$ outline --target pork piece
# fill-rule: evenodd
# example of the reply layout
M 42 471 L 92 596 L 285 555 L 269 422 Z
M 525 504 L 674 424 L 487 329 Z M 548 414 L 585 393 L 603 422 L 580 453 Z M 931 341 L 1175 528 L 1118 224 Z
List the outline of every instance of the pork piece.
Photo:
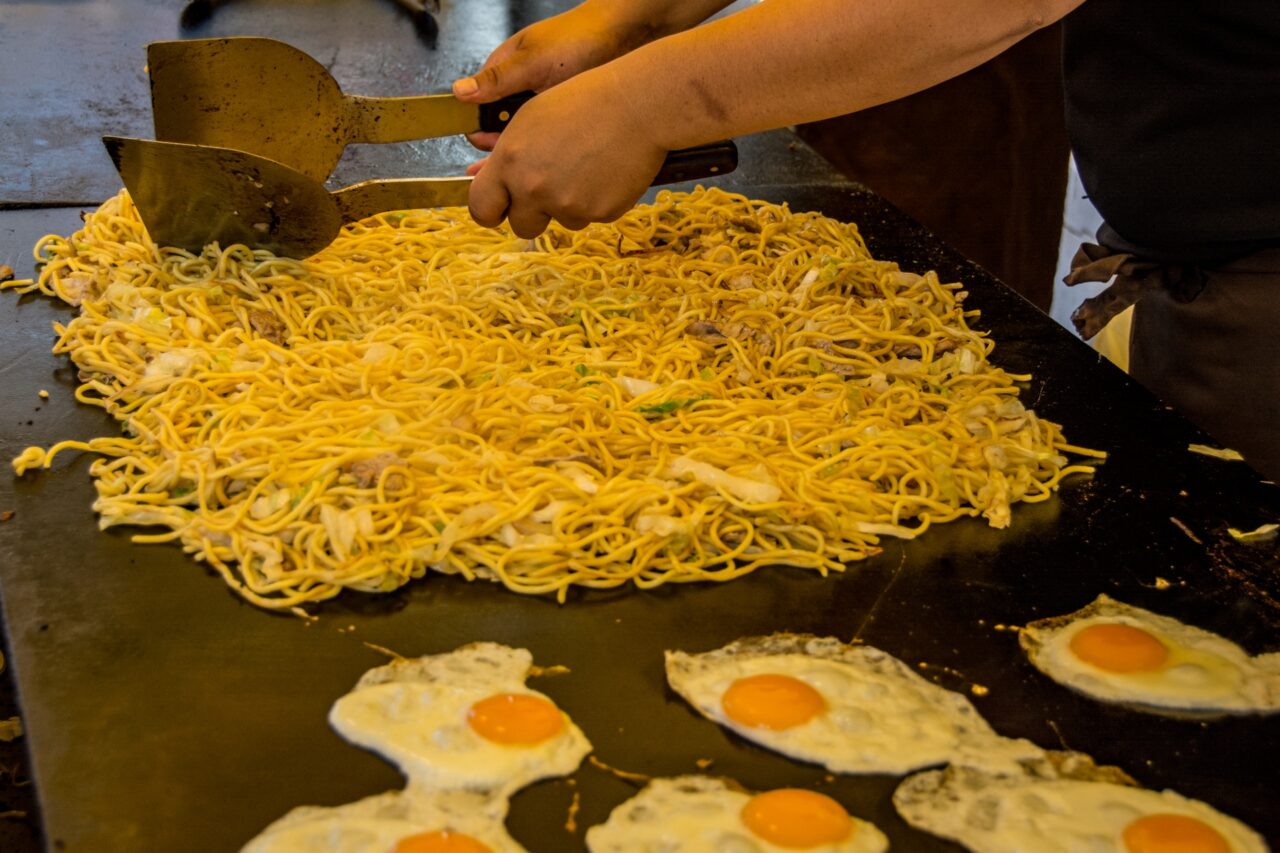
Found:
M 284 345 L 287 328 L 283 322 L 272 313 L 257 309 L 249 310 L 248 318 L 251 327 L 260 337 L 277 345 Z
M 717 224 L 726 229 L 734 228 L 751 233 L 761 233 L 761 224 L 754 218 L 747 216 L 725 216 L 717 214 L 713 217 Z
M 837 375 L 844 376 L 857 375 L 860 371 L 857 365 L 840 362 L 823 360 L 824 366 L 831 372 Z M 836 355 L 833 344 L 829 341 L 822 340 L 814 343 L 815 348 L 829 355 Z
M 663 252 L 670 252 L 675 254 L 684 255 L 692 249 L 700 248 L 702 241 L 698 238 L 692 238 L 682 235 L 667 243 L 659 239 L 649 246 L 633 250 L 622 250 L 623 239 L 620 235 L 617 246 L 618 257 L 632 257 Z
M 918 345 L 896 344 L 893 349 L 895 355 L 902 358 L 920 358 L 923 354 L 921 349 Z M 957 349 L 957 342 L 949 339 L 941 341 L 935 345 L 934 350 L 935 357 Z
M 371 488 L 377 485 L 387 467 L 407 465 L 407 460 L 393 452 L 385 451 L 367 459 L 356 461 L 346 466 L 345 471 L 355 478 L 357 486 L 361 488 Z M 387 476 L 385 486 L 388 491 L 397 491 L 404 488 L 405 482 L 403 475 L 395 472 Z
M 721 344 L 727 340 L 726 336 L 722 333 L 716 325 L 707 321 L 695 321 L 686 328 L 686 333 L 706 342 L 715 345 Z
M 720 345 L 732 337 L 745 345 L 756 345 L 766 353 L 772 353 L 774 349 L 774 336 L 766 331 L 754 328 L 746 323 L 731 321 L 717 325 L 707 321 L 696 321 L 686 326 L 686 333 L 712 345 Z

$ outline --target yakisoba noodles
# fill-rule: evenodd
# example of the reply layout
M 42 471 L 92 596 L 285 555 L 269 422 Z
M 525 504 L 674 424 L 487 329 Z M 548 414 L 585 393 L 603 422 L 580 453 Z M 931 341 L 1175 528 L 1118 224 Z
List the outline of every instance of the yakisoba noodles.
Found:
M 960 287 L 871 258 L 854 226 L 713 190 L 662 194 L 617 222 L 572 232 L 555 227 L 533 242 L 476 226 L 458 209 L 385 214 L 349 227 L 330 248 L 304 263 L 237 246 L 194 254 L 153 245 L 125 193 L 107 202 L 70 238 L 47 236 L 36 249 L 43 266 L 36 287 L 81 308 L 55 345 L 80 367 L 79 401 L 104 408 L 122 423 L 122 435 L 28 449 L 13 463 L 19 474 L 73 448 L 102 455 L 92 464 L 101 527 L 130 524 L 166 528 L 137 542 L 178 541 L 248 600 L 275 609 L 328 598 L 345 588 L 387 592 L 430 570 L 495 579 L 517 592 L 565 594 L 568 587 L 732 579 L 768 563 L 827 571 L 876 552 L 878 536 L 914 537 L 933 523 L 981 514 L 996 528 L 1009 524 L 1011 503 L 1048 498 L 1063 476 L 1092 469 L 1068 464 L 1062 432 L 1020 404 L 1016 377 L 990 364 L 991 339 L 969 327 Z

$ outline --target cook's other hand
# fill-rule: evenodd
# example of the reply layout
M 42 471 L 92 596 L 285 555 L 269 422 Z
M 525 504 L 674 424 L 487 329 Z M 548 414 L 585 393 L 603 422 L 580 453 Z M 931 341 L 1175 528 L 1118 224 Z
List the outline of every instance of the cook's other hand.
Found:
M 668 149 L 656 142 L 641 117 L 633 115 L 624 100 L 617 98 L 618 86 L 610 65 L 581 74 L 535 97 L 516 113 L 490 157 L 468 171 L 477 175 L 468 195 L 471 215 L 481 226 L 496 227 L 506 218 L 515 234 L 529 239 L 541 233 L 553 218 L 569 229 L 580 229 L 592 222 L 613 221 L 629 210 L 647 189 L 661 167 Z
M 524 28 L 496 48 L 476 74 L 453 82 L 453 94 L 462 101 L 486 103 L 523 91 L 542 92 L 584 71 L 605 63 L 659 37 L 692 26 L 727 4 L 731 0 L 587 0 L 579 6 Z M 498 133 L 476 133 L 467 137 L 480 150 L 492 150 Z

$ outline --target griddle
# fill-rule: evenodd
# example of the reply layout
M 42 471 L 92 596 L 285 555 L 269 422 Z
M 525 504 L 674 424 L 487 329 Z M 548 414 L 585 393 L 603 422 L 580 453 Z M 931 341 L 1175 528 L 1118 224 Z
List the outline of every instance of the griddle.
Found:
M 566 604 L 511 594 L 495 585 L 431 576 L 389 596 L 345 595 L 319 609 L 316 623 L 254 609 L 173 546 L 132 546 L 125 532 L 96 532 L 86 458 L 63 458 L 51 471 L 17 480 L 0 474 L 0 506 L 18 510 L 0 529 L 0 571 L 7 619 L 49 844 L 66 851 L 230 851 L 296 804 L 336 805 L 399 786 L 400 777 L 386 762 L 342 742 L 325 724 L 326 709 L 367 669 L 384 661 L 365 641 L 412 657 L 484 639 L 530 648 L 538 664 L 566 664 L 571 674 L 535 681 L 584 728 L 602 762 L 630 772 L 664 776 L 697 771 L 697 759 L 751 787 L 815 785 L 882 827 L 898 850 L 958 849 L 905 827 L 890 806 L 895 776 L 838 777 L 766 752 L 698 717 L 664 686 L 663 649 L 702 651 L 746 635 L 789 629 L 861 640 L 894 653 L 946 688 L 988 690 L 972 700 L 998 731 L 1052 747 L 1068 746 L 1129 770 L 1142 784 L 1200 798 L 1245 821 L 1274 841 L 1280 836 L 1275 790 L 1280 753 L 1280 722 L 1262 717 L 1189 722 L 1099 705 L 1050 682 L 1026 664 L 1010 626 L 1076 609 L 1102 592 L 1224 634 L 1254 652 L 1276 650 L 1280 607 L 1276 544 L 1241 545 L 1225 532 L 1280 519 L 1280 493 L 1244 466 L 1187 452 L 1189 442 L 1212 442 L 1003 285 L 949 249 L 878 197 L 856 185 L 760 183 L 738 189 L 859 223 L 875 255 L 964 282 L 997 344 L 993 361 L 1012 371 L 1034 374 L 1022 398 L 1041 415 L 1063 423 L 1069 440 L 1112 454 L 1095 476 L 1072 478 L 1050 502 L 1015 507 L 1012 527 L 999 532 L 974 519 L 938 526 L 914 542 L 885 541 L 885 552 L 830 578 L 779 566 L 727 584 L 667 586 L 651 591 L 573 592 Z M 49 322 L 72 314 L 44 297 L 0 297 L 0 410 L 4 411 L 0 458 L 62 437 L 107 434 L 119 428 L 100 412 L 70 402 L 75 382 L 69 363 L 49 355 Z M 586 765 L 571 778 L 538 784 L 515 797 L 508 827 L 532 851 L 582 851 L 582 833 L 636 789 L 607 773 Z M 0 213 L 0 261 L 14 264 L 38 231 L 75 228 L 75 210 Z M 577 834 L 563 826 L 574 792 L 582 794 Z
M 698 758 L 749 786 L 816 785 L 884 828 L 898 850 L 954 850 L 901 824 L 888 802 L 896 777 L 841 777 L 767 753 L 698 718 L 664 687 L 660 657 L 664 648 L 709 649 L 740 636 L 777 630 L 825 632 L 882 646 L 951 689 L 989 688 L 973 701 L 999 731 L 1051 746 L 1068 745 L 1124 767 L 1145 784 L 1200 797 L 1280 840 L 1274 790 L 1280 749 L 1277 720 L 1175 721 L 1102 706 L 1051 684 L 1025 663 L 1007 626 L 1075 609 L 1101 592 L 1216 630 L 1256 652 L 1280 649 L 1276 543 L 1239 546 L 1224 531 L 1280 519 L 1280 493 L 1241 466 L 1186 453 L 1188 442 L 1209 441 L 1023 300 L 944 246 L 871 192 L 847 185 L 792 134 L 779 132 L 743 139 L 739 186 L 749 193 L 859 222 L 876 255 L 965 281 L 997 342 L 996 362 L 1036 376 L 1023 397 L 1043 415 L 1064 423 L 1069 439 L 1113 453 L 1097 477 L 1068 481 L 1055 500 L 1015 509 L 1012 528 L 995 532 L 976 520 L 946 525 L 829 578 L 780 567 L 725 585 L 572 595 L 569 604 L 516 596 L 491 585 L 434 576 L 387 597 L 347 595 L 323 607 L 316 624 L 253 609 L 173 546 L 132 546 L 127 531 L 97 532 L 87 458 L 64 457 L 54 470 L 15 481 L 0 465 L 0 508 L 18 512 L 0 527 L 0 587 L 21 699 L 50 848 L 71 851 L 224 851 L 233 849 L 290 808 L 305 803 L 336 805 L 401 785 L 390 765 L 339 740 L 323 722 L 330 703 L 383 658 L 364 641 L 416 656 L 483 639 L 529 647 L 540 664 L 566 663 L 573 673 L 535 682 L 573 715 L 609 765 L 650 775 L 695 772 Z M 437 50 L 426 48 L 392 5 L 371 0 L 261 0 L 227 5 L 201 27 L 181 32 L 171 0 L 43 1 L 6 8 L 0 37 L 0 112 L 14 118 L 0 128 L 0 262 L 29 275 L 31 245 L 40 234 L 78 228 L 78 210 L 60 204 L 100 201 L 119 187 L 99 135 L 149 133 L 143 46 L 155 39 L 253 34 L 283 38 L 321 58 L 349 90 L 389 95 L 444 91 L 457 73 L 472 69 L 510 32 L 571 5 L 565 0 L 466 0 L 445 5 Z M 29 445 L 113 433 L 119 426 L 99 411 L 73 403 L 74 367 L 50 354 L 50 323 L 74 312 L 46 298 L 0 295 L 0 460 Z M 508 826 L 533 852 L 582 850 L 581 834 L 635 789 L 609 774 L 585 766 L 572 780 L 537 784 L 515 798 Z M 476 155 L 463 142 L 352 148 L 334 181 L 455 173 Z M 563 829 L 573 792 L 583 795 L 577 835 Z M 36 847 L 0 832 L 0 849 L 17 853 Z

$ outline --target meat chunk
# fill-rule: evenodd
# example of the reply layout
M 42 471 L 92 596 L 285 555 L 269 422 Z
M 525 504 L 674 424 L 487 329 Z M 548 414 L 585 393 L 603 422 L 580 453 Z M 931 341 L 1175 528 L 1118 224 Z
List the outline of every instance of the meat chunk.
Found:
M 749 346 L 754 345 L 760 348 L 765 354 L 774 352 L 775 341 L 773 335 L 767 331 L 755 328 L 746 323 L 735 321 L 724 322 L 719 325 L 706 321 L 695 321 L 686 327 L 685 333 L 712 345 L 719 345 L 731 338 Z
M 249 310 L 248 318 L 251 327 L 259 336 L 277 345 L 283 345 L 287 328 L 285 324 L 272 313 L 258 309 Z
M 361 488 L 371 488 L 377 485 L 386 469 L 393 466 L 402 466 L 408 464 L 404 458 L 393 452 L 386 451 L 369 458 L 351 463 L 345 468 L 346 472 L 355 478 L 357 486 Z M 390 491 L 397 491 L 404 488 L 405 480 L 402 474 L 394 472 L 386 477 L 385 488 Z

